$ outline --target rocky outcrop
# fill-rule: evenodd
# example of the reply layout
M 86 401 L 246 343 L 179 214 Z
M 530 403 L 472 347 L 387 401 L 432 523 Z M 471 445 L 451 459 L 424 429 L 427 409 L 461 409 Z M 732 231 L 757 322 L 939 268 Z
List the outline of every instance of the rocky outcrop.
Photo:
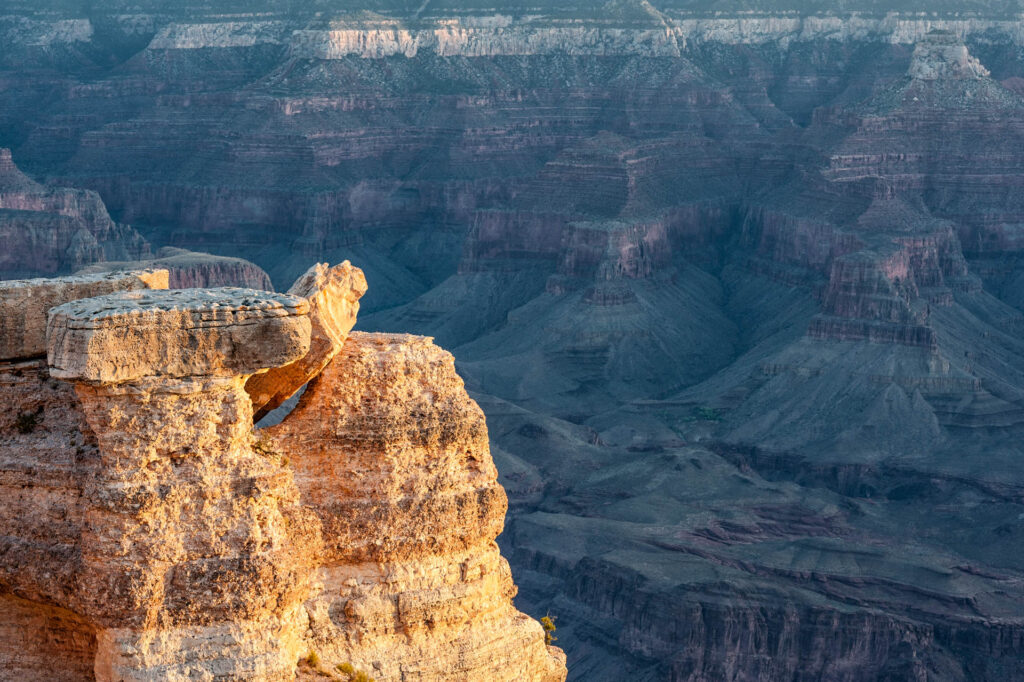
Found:
M 908 75 L 912 78 L 927 80 L 937 80 L 953 78 L 986 78 L 991 74 L 976 58 L 971 55 L 960 37 L 951 31 L 933 29 L 916 44 Z
M 539 624 L 515 610 L 510 601 L 516 592 L 508 565 L 494 542 L 502 527 L 507 502 L 490 456 L 483 412 L 466 397 L 451 356 L 420 336 L 354 333 L 336 360 L 312 383 L 287 421 L 266 431 L 273 449 L 290 455 L 304 501 L 319 514 L 324 526 L 323 586 L 308 604 L 313 646 L 329 664 L 349 662 L 383 680 L 562 680 L 565 661 L 557 650 L 545 647 Z
M 367 286 L 363 272 L 346 261 L 330 269 L 327 264 L 316 264 L 296 281 L 287 292 L 308 302 L 311 327 L 311 338 L 309 350 L 304 356 L 288 364 L 254 376 L 247 381 L 246 390 L 252 398 L 256 422 L 268 413 L 277 408 L 326 367 L 342 348 L 348 335 L 355 323 L 359 307 L 358 299 L 366 292 Z
M 126 274 L 79 276 L 60 279 L 4 282 L 0 289 L 0 387 L 5 407 L 0 422 L 0 495 L 4 501 L 0 511 L 0 668 L 8 679 L 48 679 L 74 681 L 92 678 L 97 648 L 97 626 L 86 617 L 69 609 L 76 608 L 76 582 L 81 562 L 80 543 L 85 527 L 86 481 L 97 474 L 97 442 L 71 385 L 51 378 L 46 361 L 45 329 L 48 308 L 83 297 L 135 289 L 166 288 L 167 271 L 151 271 Z
M 47 364 L 37 359 L 7 361 L 0 369 L 0 389 L 13 409 L 0 423 L 0 484 L 11 493 L 0 517 L 0 679 L 111 680 L 286 680 L 305 675 L 315 650 L 333 667 L 320 675 L 345 679 L 333 665 L 357 663 L 382 680 L 434 679 L 563 681 L 565 656 L 545 646 L 541 626 L 513 608 L 514 584 L 493 540 L 502 527 L 506 501 L 490 459 L 482 413 L 465 393 L 450 356 L 419 337 L 356 337 L 332 360 L 339 335 L 348 334 L 365 281 L 347 262 L 337 268 L 315 267 L 299 284 L 309 298 L 237 288 L 125 291 L 61 302 L 79 295 L 149 283 L 144 277 L 92 275 L 93 289 L 70 287 L 87 277 L 35 282 L 40 300 L 61 303 L 47 313 Z M 253 404 L 245 387 L 250 376 L 303 361 L 304 372 L 318 375 L 296 412 L 271 433 L 253 433 Z M 311 353 L 311 328 L 318 347 Z
M 264 270 L 255 264 L 243 259 L 190 251 L 172 247 L 161 247 L 155 254 L 155 258 L 133 262 L 122 262 L 118 261 L 97 263 L 81 269 L 80 274 L 136 269 L 142 267 L 166 269 L 169 273 L 169 287 L 174 289 L 197 288 L 212 288 L 229 286 L 267 290 L 273 290 L 270 278 Z
M 74 382 L 82 409 L 98 443 L 97 476 L 86 483 L 88 500 L 82 511 L 88 530 L 79 541 L 80 565 L 72 608 L 97 627 L 96 678 L 102 680 L 191 679 L 204 671 L 235 679 L 289 679 L 301 646 L 301 616 L 317 540 L 315 523 L 301 509 L 287 475 L 251 447 L 251 408 L 243 383 L 250 374 L 295 360 L 309 349 L 309 324 L 304 300 L 238 288 L 117 294 L 71 302 L 53 310 L 48 325 L 50 373 Z

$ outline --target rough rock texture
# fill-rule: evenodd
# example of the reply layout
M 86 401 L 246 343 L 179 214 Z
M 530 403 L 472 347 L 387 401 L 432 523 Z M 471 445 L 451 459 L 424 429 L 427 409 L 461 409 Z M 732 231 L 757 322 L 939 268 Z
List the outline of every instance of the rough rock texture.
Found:
M 53 377 L 103 383 L 119 383 L 151 377 L 182 379 L 194 377 L 248 375 L 297 360 L 308 352 L 310 341 L 309 303 L 294 296 L 236 288 L 222 288 L 119 293 L 74 301 L 50 310 L 47 327 L 47 357 Z
M 246 389 L 252 399 L 256 422 L 282 404 L 310 380 L 321 372 L 341 349 L 356 320 L 359 307 L 358 301 L 367 290 L 366 280 L 361 270 L 346 261 L 332 268 L 325 264 L 314 265 L 292 285 L 287 294 L 307 300 L 311 327 L 311 343 L 307 354 L 291 363 L 252 377 L 246 384 Z
M 78 271 L 79 274 L 135 269 L 143 267 L 168 269 L 169 273 L 169 288 L 177 289 L 194 288 L 211 288 L 228 286 L 273 291 L 273 286 L 266 272 L 251 262 L 241 259 L 196 252 L 170 247 L 162 247 L 156 251 L 155 258 L 143 261 L 129 262 L 116 261 L 93 264 Z
M 78 541 L 80 560 L 70 606 L 96 627 L 95 678 L 104 680 L 183 679 L 214 675 L 236 679 L 290 679 L 300 645 L 302 602 L 308 588 L 309 565 L 316 553 L 316 525 L 300 508 L 288 476 L 251 448 L 251 408 L 243 384 L 250 374 L 294 360 L 308 350 L 309 325 L 303 300 L 240 288 L 115 294 L 71 302 L 52 310 L 48 325 L 48 353 L 52 375 L 71 380 L 99 449 L 96 475 L 85 483 L 84 530 Z
M 0 363 L 0 391 L 8 408 L 0 418 L 0 615 L 0 680 L 291 680 L 311 672 L 298 661 L 317 648 L 333 663 L 353 661 L 372 667 L 378 679 L 529 680 L 559 682 L 565 678 L 564 654 L 546 646 L 540 624 L 514 609 L 511 575 L 494 542 L 506 508 L 489 452 L 482 412 L 465 394 L 451 357 L 420 337 L 358 337 L 304 396 L 295 431 L 288 418 L 273 436 L 253 432 L 253 406 L 244 384 L 251 375 L 307 357 L 310 347 L 310 300 L 284 294 L 225 288 L 122 292 L 62 303 L 48 315 L 48 364 L 38 359 Z M 319 309 L 319 335 L 351 324 L 353 293 L 365 286 L 358 271 L 347 264 L 334 269 L 313 268 L 306 283 Z M 312 471 L 336 466 L 342 486 Z M 346 603 L 367 618 L 344 625 Z M 348 469 L 370 488 L 352 487 Z
M 349 662 L 383 680 L 564 680 L 564 658 L 559 650 L 545 647 L 539 624 L 515 609 L 511 601 L 517 592 L 507 563 L 494 541 L 502 529 L 507 502 L 491 458 L 483 412 L 466 396 L 451 355 L 433 345 L 428 337 L 353 333 L 338 358 L 310 386 L 287 421 L 266 431 L 275 449 L 291 455 L 302 500 L 318 513 L 324 526 L 323 590 L 308 602 L 313 645 L 330 665 Z
M 0 280 L 0 359 L 8 360 L 40 357 L 46 353 L 46 328 L 47 312 L 52 308 L 74 300 L 125 291 L 144 289 L 166 289 L 168 285 L 168 272 L 164 270 L 137 270 L 126 272 L 70 276 L 58 279 Z
M 375 285 L 361 301 L 363 328 L 432 334 L 459 358 L 461 375 L 488 416 L 493 455 L 510 500 L 509 529 L 500 538 L 520 589 L 518 606 L 536 616 L 552 611 L 576 679 L 998 680 L 1021 678 L 1024 566 L 1019 552 L 1024 492 L 1019 443 L 1024 434 L 1024 163 L 1020 3 L 985 0 L 794 1 L 686 0 L 469 3 L 376 1 L 357 14 L 338 2 L 94 0 L 87 10 L 68 0 L 8 0 L 0 29 L 0 140 L 33 178 L 99 192 L 117 220 L 129 222 L 152 243 L 243 256 L 259 264 L 282 290 L 316 261 L 357 261 Z

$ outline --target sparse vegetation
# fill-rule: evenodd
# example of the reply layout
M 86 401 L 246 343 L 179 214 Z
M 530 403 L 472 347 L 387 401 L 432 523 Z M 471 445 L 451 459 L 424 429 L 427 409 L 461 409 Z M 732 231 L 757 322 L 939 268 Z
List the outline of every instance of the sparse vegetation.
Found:
M 269 458 L 277 458 L 281 467 L 287 467 L 290 463 L 290 459 L 286 456 L 277 451 L 274 447 L 273 441 L 260 430 L 253 430 L 252 447 L 256 453 Z
M 544 630 L 545 636 L 545 645 L 551 645 L 559 639 L 555 636 L 556 628 L 554 621 L 558 619 L 551 616 L 549 612 L 548 614 L 541 618 L 540 621 Z
M 318 653 L 312 649 L 299 662 L 299 666 L 304 666 L 319 676 L 343 682 L 375 682 L 374 678 L 356 668 L 349 662 L 335 665 L 333 671 L 325 667 Z
M 333 679 L 337 679 L 333 673 L 327 669 L 323 667 L 321 659 L 319 655 L 316 651 L 312 650 L 308 652 L 307 656 L 300 661 L 300 664 L 304 664 L 319 676 Z
M 694 409 L 694 416 L 699 420 L 716 422 L 721 421 L 721 416 L 719 410 L 706 406 L 700 406 Z
M 39 424 L 43 411 L 42 406 L 34 412 L 28 411 L 20 413 L 16 419 L 15 426 L 19 433 L 26 434 L 33 432 Z
M 342 678 L 347 682 L 375 682 L 374 679 L 364 672 L 357 669 L 350 663 L 346 662 L 336 666 L 336 670 L 348 677 Z
M 277 456 L 278 454 L 273 448 L 272 442 L 262 431 L 254 430 L 252 444 L 253 450 L 262 455 L 267 456 Z

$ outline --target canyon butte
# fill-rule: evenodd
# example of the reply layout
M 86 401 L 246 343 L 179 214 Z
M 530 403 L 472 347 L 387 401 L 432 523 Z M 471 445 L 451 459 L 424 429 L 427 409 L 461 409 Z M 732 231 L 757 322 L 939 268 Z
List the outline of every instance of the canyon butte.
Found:
M 480 3 L 464 0 L 271 2 L 262 0 L 6 0 L 0 17 L 0 276 L 50 279 L 6 286 L 5 363 L 2 482 L 0 653 L 9 679 L 31 679 L 42 666 L 68 665 L 62 679 L 200 679 L 316 673 L 294 661 L 314 650 L 325 667 L 347 662 L 380 679 L 513 679 L 566 674 L 530 616 L 554 615 L 571 680 L 1024 680 L 1024 9 L 1019 2 L 640 0 Z M 117 358 L 114 328 L 131 319 L 140 357 Z M 310 266 L 349 260 L 366 274 L 336 270 Z

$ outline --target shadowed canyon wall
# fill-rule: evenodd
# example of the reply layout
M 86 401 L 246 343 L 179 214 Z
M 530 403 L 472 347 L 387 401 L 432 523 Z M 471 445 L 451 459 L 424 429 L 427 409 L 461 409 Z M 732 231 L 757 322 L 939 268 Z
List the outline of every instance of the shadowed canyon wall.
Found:
M 261 431 L 268 462 L 288 457 L 289 484 L 269 475 L 258 516 L 271 526 L 301 508 L 303 523 L 324 528 L 315 554 L 321 583 L 301 581 L 266 612 L 285 628 L 291 603 L 304 603 L 309 625 L 300 645 L 371 668 L 385 643 L 403 642 L 402 679 L 426 679 L 461 663 L 479 671 L 534 637 L 510 609 L 511 577 L 492 543 L 504 502 L 488 465 L 469 456 L 483 447 L 480 414 L 461 398 L 448 356 L 406 333 L 429 334 L 454 353 L 468 390 L 487 417 L 490 446 L 510 512 L 499 540 L 520 591 L 515 604 L 535 617 L 552 613 L 575 680 L 996 680 L 1024 678 L 1024 565 L 1019 552 L 1024 489 L 1019 443 L 1024 431 L 1024 193 L 1024 39 L 1019 2 L 714 3 L 664 0 L 587 3 L 371 2 L 356 14 L 339 2 L 281 3 L 12 0 L 0 21 L 0 142 L 12 150 L 0 190 L 78 198 L 0 211 L 0 232 L 36 270 L 1 269 L 8 276 L 144 266 L 169 268 L 171 285 L 288 287 L 317 260 L 354 262 L 370 280 L 357 328 L 339 350 L 248 380 L 259 412 L 319 371 L 286 421 Z M 39 599 L 36 590 L 10 603 L 83 665 L 112 641 L 68 601 Z M 340 520 L 354 508 L 389 530 L 385 536 Z M 410 530 L 419 524 L 463 530 L 435 542 Z M 414 361 L 432 385 L 399 380 Z M 461 629 L 462 613 L 479 613 L 479 631 Z M 437 657 L 422 654 L 439 639 L 454 642 Z M 265 532 L 269 557 L 286 537 Z M 549 665 L 537 648 L 526 667 Z M 415 405 L 416 425 L 398 407 Z M 439 493 L 424 499 L 412 483 Z

